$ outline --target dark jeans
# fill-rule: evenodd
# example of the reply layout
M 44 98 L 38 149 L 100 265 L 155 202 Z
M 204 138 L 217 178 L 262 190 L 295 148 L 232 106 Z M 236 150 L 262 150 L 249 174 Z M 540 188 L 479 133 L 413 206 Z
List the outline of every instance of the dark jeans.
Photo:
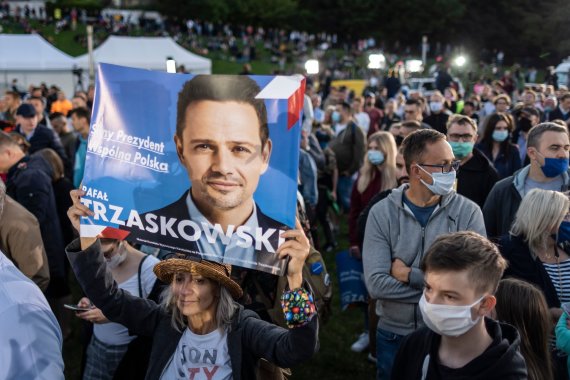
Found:
M 341 207 L 344 213 L 348 213 L 350 208 L 350 201 L 352 189 L 354 181 L 351 176 L 339 176 L 337 186 L 337 196 L 338 202 Z
M 336 240 L 333 233 L 332 223 L 329 216 L 329 209 L 330 201 L 328 197 L 328 193 L 329 189 L 324 186 L 319 186 L 318 191 L 318 202 L 316 208 L 316 216 L 318 221 L 322 227 L 325 237 L 326 242 L 324 243 L 334 247 L 336 244 Z
M 376 338 L 376 343 L 377 375 L 376 380 L 390 380 L 393 363 L 401 341 L 404 336 L 400 335 L 378 328 L 377 327 Z

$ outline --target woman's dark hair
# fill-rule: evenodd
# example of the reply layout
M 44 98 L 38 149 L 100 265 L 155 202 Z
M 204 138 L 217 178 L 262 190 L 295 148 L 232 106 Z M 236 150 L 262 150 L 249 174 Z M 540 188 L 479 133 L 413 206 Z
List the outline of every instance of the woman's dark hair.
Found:
M 205 75 L 197 75 L 185 83 L 178 95 L 177 112 L 176 135 L 181 139 L 185 128 L 187 107 L 192 103 L 202 101 L 227 102 L 231 101 L 250 105 L 254 108 L 259 122 L 261 143 L 263 148 L 269 137 L 269 133 L 266 107 L 263 99 L 255 98 L 261 92 L 260 88 L 255 81 L 247 76 L 237 76 L 219 75 L 215 76 Z
M 64 165 L 62 160 L 59 156 L 53 149 L 49 148 L 44 148 L 36 152 L 36 153 L 44 158 L 52 168 L 52 182 L 55 182 L 64 176 Z
M 506 322 L 517 328 L 521 337 L 521 353 L 526 362 L 529 380 L 549 380 L 553 378 L 549 344 L 549 339 L 552 328 L 549 310 L 543 292 L 531 284 L 517 279 L 509 278 L 500 281 L 496 295 L 497 302 L 495 307 L 497 320 Z
M 493 140 L 492 136 L 494 131 L 497 124 L 502 121 L 506 122 L 509 134 L 511 134 L 514 130 L 514 120 L 510 114 L 504 113 L 492 113 L 487 119 L 485 123 L 484 128 L 483 137 L 481 141 L 481 145 L 485 147 L 488 151 L 492 152 Z M 511 155 L 511 150 L 510 137 L 500 143 L 500 148 L 503 153 L 507 156 Z

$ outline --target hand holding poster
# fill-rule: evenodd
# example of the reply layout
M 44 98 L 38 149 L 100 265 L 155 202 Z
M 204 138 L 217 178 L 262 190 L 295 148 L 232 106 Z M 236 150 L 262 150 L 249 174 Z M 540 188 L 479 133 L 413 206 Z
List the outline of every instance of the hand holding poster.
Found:
M 209 260 L 280 274 L 284 272 L 285 260 L 277 260 L 276 250 L 283 243 L 282 232 L 295 225 L 300 113 L 303 102 L 304 81 L 296 77 L 218 76 L 171 74 L 100 64 L 83 183 L 86 194 L 81 200 L 95 212 L 93 217 L 82 219 L 81 236 L 119 238 Z

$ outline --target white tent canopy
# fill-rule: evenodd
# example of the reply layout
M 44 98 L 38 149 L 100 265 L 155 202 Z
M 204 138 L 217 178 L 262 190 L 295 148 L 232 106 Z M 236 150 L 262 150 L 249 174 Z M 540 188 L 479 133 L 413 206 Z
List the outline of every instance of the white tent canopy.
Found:
M 108 63 L 125 66 L 155 70 L 166 71 L 166 58 L 171 58 L 175 60 L 177 66 L 184 65 L 187 72 L 194 74 L 210 74 L 212 65 L 211 60 L 192 53 L 188 51 L 179 45 L 170 37 L 136 37 L 110 36 L 106 41 L 93 51 L 93 55 L 95 63 Z M 76 58 L 77 65 L 83 69 L 88 70 L 89 61 L 88 54 Z
M 74 86 L 74 80 L 72 72 L 75 62 L 74 58 L 64 53 L 36 34 L 19 35 L 15 34 L 0 34 L 0 88 L 10 87 L 13 79 L 17 79 L 19 87 L 23 89 L 31 84 L 38 85 L 43 82 L 49 85 L 56 85 L 64 90 L 68 96 L 73 94 Z

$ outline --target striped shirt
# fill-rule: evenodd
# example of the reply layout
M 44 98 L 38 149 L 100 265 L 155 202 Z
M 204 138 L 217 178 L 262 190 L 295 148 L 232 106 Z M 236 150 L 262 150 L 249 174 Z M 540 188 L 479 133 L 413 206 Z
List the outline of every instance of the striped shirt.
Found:
M 553 264 L 543 263 L 544 268 L 548 274 L 555 289 L 558 297 L 561 303 L 570 302 L 570 258 L 557 264 Z

